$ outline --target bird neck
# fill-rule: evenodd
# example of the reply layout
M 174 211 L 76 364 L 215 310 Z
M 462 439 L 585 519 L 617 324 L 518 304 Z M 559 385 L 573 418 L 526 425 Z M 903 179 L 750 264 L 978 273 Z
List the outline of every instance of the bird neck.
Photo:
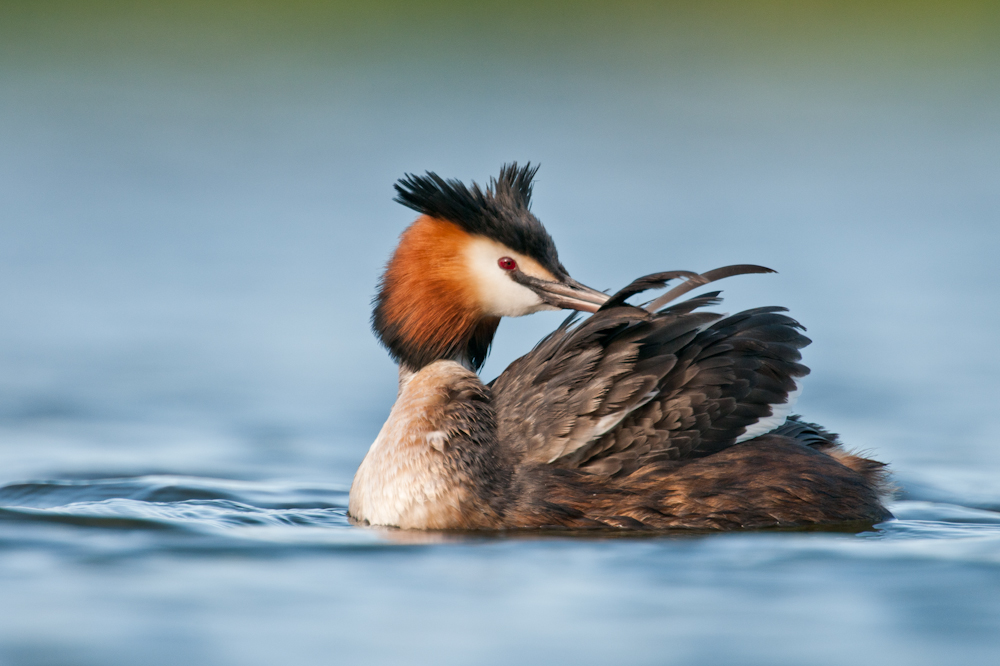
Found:
M 415 339 L 405 335 L 379 336 L 399 367 L 401 388 L 409 377 L 431 363 L 441 360 L 453 361 L 474 372 L 478 372 L 482 367 L 487 357 L 500 320 L 498 317 L 486 317 L 470 326 L 438 329 L 437 335 L 429 339 Z
M 410 345 L 408 339 L 398 340 L 392 346 L 382 341 L 398 364 L 400 392 L 412 376 L 431 363 L 440 360 L 448 360 L 453 361 L 474 372 L 478 372 L 482 367 L 487 357 L 500 320 L 497 316 L 481 320 L 469 330 L 464 331 L 462 337 L 456 337 L 453 343 L 449 343 L 447 349 L 442 346 L 429 349 Z
M 483 315 L 473 284 L 469 283 L 464 250 L 471 236 L 452 223 L 425 216 L 419 219 L 405 231 L 381 279 L 372 317 L 372 329 L 398 363 L 415 371 L 437 360 L 454 360 L 473 370 L 478 370 L 484 362 L 499 323 L 499 317 Z

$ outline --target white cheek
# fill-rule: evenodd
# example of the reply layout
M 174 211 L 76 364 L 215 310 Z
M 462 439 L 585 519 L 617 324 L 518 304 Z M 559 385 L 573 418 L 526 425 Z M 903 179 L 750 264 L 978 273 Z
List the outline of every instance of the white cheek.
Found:
M 544 303 L 537 294 L 528 288 L 513 281 L 508 273 L 499 268 L 495 263 L 491 271 L 488 266 L 479 272 L 478 281 L 481 303 L 485 311 L 494 316 L 521 316 L 535 312 L 544 307 Z
M 488 314 L 495 316 L 520 316 L 530 314 L 543 309 L 553 309 L 542 301 L 540 297 L 532 290 L 515 282 L 508 272 L 498 267 L 498 259 L 503 256 L 514 256 L 515 260 L 523 263 L 523 258 L 517 256 L 495 243 L 485 240 L 471 243 L 468 249 L 469 270 L 478 290 L 481 305 Z

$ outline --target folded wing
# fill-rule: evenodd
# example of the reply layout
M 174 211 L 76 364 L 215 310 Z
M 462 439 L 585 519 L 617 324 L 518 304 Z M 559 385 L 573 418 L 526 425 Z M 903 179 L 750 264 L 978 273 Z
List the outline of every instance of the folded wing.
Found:
M 511 366 L 491 385 L 500 440 L 515 448 L 526 463 L 541 463 L 608 474 L 626 474 L 641 467 L 708 455 L 782 424 L 789 408 L 789 396 L 797 390 L 797 379 L 809 373 L 798 351 L 811 342 L 799 332 L 803 328 L 778 307 L 759 308 L 728 316 L 694 310 L 720 302 L 715 291 L 652 313 L 612 297 L 608 306 L 581 322 L 572 317 Z

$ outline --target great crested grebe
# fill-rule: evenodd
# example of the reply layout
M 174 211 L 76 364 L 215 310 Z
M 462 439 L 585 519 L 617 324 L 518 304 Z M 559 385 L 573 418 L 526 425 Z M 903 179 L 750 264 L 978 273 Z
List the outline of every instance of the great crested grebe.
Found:
M 354 476 L 348 512 L 357 523 L 416 529 L 588 528 L 593 527 L 731 529 L 828 524 L 849 521 L 878 522 L 892 517 L 879 500 L 885 481 L 884 464 L 847 453 L 832 433 L 789 414 L 799 379 L 808 373 L 798 351 L 811 342 L 799 332 L 803 328 L 779 307 L 757 308 L 729 316 L 695 310 L 721 302 L 716 291 L 667 306 L 686 291 L 720 278 L 743 273 L 772 271 L 758 266 L 732 266 L 702 274 L 678 271 L 645 276 L 610 297 L 574 281 L 560 262 L 552 239 L 529 208 L 535 167 L 510 164 L 484 189 L 430 174 L 406 177 L 396 184 L 397 201 L 422 214 L 404 233 L 382 276 L 372 318 L 373 330 L 399 366 L 399 392 L 388 419 Z M 594 313 L 580 322 L 571 317 L 487 386 L 478 377 L 501 317 L 562 308 Z M 645 307 L 630 306 L 625 299 L 678 278 L 686 280 Z

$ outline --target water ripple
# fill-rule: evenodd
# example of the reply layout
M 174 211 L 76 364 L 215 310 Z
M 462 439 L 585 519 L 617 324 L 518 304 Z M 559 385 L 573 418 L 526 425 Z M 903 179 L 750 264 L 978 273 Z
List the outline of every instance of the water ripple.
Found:
M 7 548 L 32 542 L 24 535 L 26 525 L 69 527 L 77 530 L 51 539 L 80 547 L 79 529 L 90 535 L 97 529 L 121 535 L 137 531 L 186 535 L 183 546 L 215 547 L 232 548 L 235 544 L 322 546 L 388 545 L 483 541 L 483 534 L 416 534 L 387 530 L 353 528 L 347 517 L 348 492 L 341 486 L 277 481 L 246 481 L 186 476 L 150 475 L 134 477 L 75 480 L 46 480 L 15 483 L 0 487 L 0 525 L 18 524 L 6 540 L 0 530 L 0 543 Z M 865 542 L 894 542 L 883 554 L 931 556 L 999 562 L 1000 512 L 926 500 L 904 500 L 891 505 L 897 518 L 860 533 L 853 540 L 829 539 L 820 542 L 823 549 L 834 548 L 843 553 L 872 554 Z M 514 538 L 606 538 L 620 533 L 571 534 L 564 532 L 507 533 Z M 762 532 L 768 539 L 782 539 L 782 548 L 799 544 L 798 553 L 815 550 L 817 542 L 801 536 L 797 539 L 781 533 Z M 145 543 L 144 547 L 152 551 L 177 547 L 179 542 L 161 537 Z M 929 543 L 943 539 L 953 543 L 947 547 Z M 118 544 L 130 551 L 134 541 Z

